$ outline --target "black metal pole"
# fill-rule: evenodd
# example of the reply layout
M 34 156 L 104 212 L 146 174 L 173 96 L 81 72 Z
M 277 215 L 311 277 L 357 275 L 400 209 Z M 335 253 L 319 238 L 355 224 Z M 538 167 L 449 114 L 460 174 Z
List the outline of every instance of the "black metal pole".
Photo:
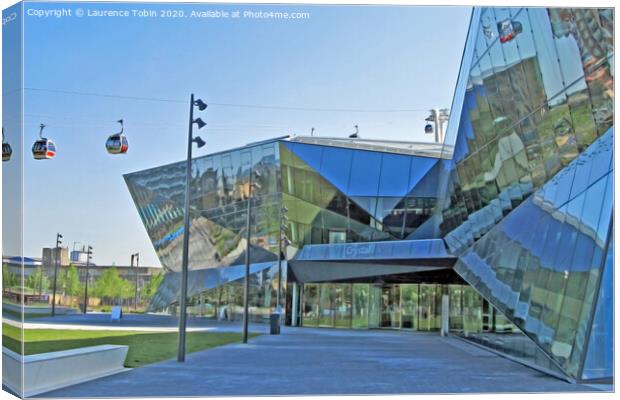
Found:
M 245 273 L 244 286 L 244 300 L 243 309 L 244 307 L 243 318 L 242 342 L 246 344 L 248 339 L 249 309 L 249 289 L 250 267 L 250 259 L 251 219 L 251 210 L 252 188 L 252 169 L 250 165 L 249 178 L 248 197 L 247 204 L 246 237 Z
M 182 259 L 181 282 L 181 287 L 179 303 L 179 324 L 178 347 L 177 362 L 185 362 L 186 326 L 186 302 L 187 292 L 188 270 L 188 263 L 190 219 L 190 195 L 191 173 L 192 142 L 193 140 L 193 122 L 194 94 L 191 94 L 190 99 L 189 123 L 186 168 L 186 181 L 185 194 L 184 217 L 184 225 L 183 246 Z
M 62 235 L 58 232 L 56 238 L 55 259 L 54 270 L 53 291 L 52 304 L 51 317 L 55 316 L 56 291 L 57 289 L 57 277 L 59 258 L 59 254 L 60 238 L 62 238 Z
M 89 271 L 89 265 L 91 250 L 89 245 L 87 248 L 87 257 L 86 266 L 85 283 L 84 300 L 84 304 L 83 313 L 85 314 L 87 313 L 88 301 L 88 291 Z
M 139 253 L 135 253 L 136 264 L 135 267 L 135 284 L 134 305 L 134 311 L 137 311 L 138 295 L 138 283 L 139 263 Z

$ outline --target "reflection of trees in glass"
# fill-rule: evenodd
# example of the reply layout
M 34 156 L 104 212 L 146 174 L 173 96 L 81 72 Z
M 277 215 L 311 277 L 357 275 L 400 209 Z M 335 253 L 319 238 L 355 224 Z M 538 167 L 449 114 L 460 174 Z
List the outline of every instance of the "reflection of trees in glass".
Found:
M 368 284 L 353 284 L 353 308 L 352 327 L 357 328 L 368 328 L 369 308 L 369 290 L 370 288 Z

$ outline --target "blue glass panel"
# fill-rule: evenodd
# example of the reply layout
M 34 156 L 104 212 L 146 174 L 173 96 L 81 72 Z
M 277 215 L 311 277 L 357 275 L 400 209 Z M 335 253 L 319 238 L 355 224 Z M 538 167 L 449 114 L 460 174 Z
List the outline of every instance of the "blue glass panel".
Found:
M 605 192 L 607 180 L 603 179 L 596 182 L 593 186 L 589 187 L 586 193 L 586 205 L 583 210 L 581 217 L 581 223 L 586 229 L 592 232 L 596 231 L 599 223 L 599 219 L 601 215 L 601 206 L 605 198 Z
M 347 193 L 353 151 L 348 149 L 344 149 L 332 147 L 325 147 L 323 150 L 323 159 L 321 165 L 320 174 L 329 182 L 342 192 Z
M 614 269 L 613 260 L 613 236 L 610 241 L 604 268 L 604 271 L 598 297 L 595 314 L 589 340 L 587 354 L 582 375 L 582 379 L 600 379 L 613 377 L 614 331 L 614 315 L 613 292 Z
M 437 162 L 427 173 L 422 179 L 418 181 L 416 185 L 412 188 L 409 194 L 410 197 L 425 197 L 429 198 L 438 196 L 438 182 L 440 181 L 440 177 L 441 163 Z
M 316 171 L 320 171 L 322 158 L 323 148 L 321 146 L 296 143 L 284 142 L 284 145 L 289 148 L 289 149 L 309 166 Z
M 350 196 L 377 196 L 379 188 L 379 181 L 381 173 L 381 162 L 382 154 L 377 152 L 363 151 L 354 151 L 352 157 L 351 171 L 350 178 L 348 185 L 348 189 L 345 193 Z M 338 168 L 345 169 L 346 165 L 344 160 L 341 162 L 337 159 Z M 321 170 L 326 173 L 326 169 Z M 328 150 L 327 155 L 331 154 Z
M 411 168 L 409 176 L 409 187 L 411 188 L 415 187 L 418 183 L 438 161 L 437 159 L 421 157 L 412 157 L 412 163 Z
M 613 168 L 613 155 L 614 129 L 612 127 L 589 147 L 587 151 L 591 151 L 593 156 L 596 160 L 592 164 L 590 175 L 590 181 L 595 181 L 605 174 Z
M 409 184 L 409 174 L 413 158 L 409 156 L 387 154 L 383 154 L 381 166 L 381 177 L 379 187 L 379 196 L 386 196 L 403 197 L 407 195 L 411 187 Z

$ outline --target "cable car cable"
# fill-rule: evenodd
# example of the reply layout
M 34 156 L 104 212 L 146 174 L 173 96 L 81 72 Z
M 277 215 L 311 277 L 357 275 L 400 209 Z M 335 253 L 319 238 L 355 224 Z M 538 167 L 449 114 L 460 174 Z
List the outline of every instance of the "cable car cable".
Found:
M 230 103 L 224 103 L 210 102 L 209 104 L 222 107 L 245 108 L 267 109 L 297 111 L 322 112 L 342 112 L 365 113 L 393 113 L 416 112 L 426 112 L 426 109 L 403 108 L 401 109 L 367 109 L 345 108 L 329 108 L 301 107 L 274 105 L 252 104 Z M 148 97 L 107 94 L 101 93 L 72 91 L 52 89 L 27 87 L 23 89 L 27 90 L 54 93 L 110 98 L 114 98 L 130 100 L 162 102 L 170 103 L 185 104 L 185 100 L 168 99 L 164 98 Z

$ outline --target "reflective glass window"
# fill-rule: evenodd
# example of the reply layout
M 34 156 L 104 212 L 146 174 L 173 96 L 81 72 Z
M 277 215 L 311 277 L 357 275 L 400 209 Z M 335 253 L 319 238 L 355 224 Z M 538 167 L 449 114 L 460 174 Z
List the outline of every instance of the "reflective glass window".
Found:
M 587 354 L 582 375 L 582 379 L 597 379 L 613 377 L 614 331 L 613 327 L 614 319 L 613 290 L 613 237 L 610 240 L 601 283 L 599 291 L 595 314 L 589 340 Z
M 315 284 L 304 284 L 303 301 L 303 305 L 302 316 L 303 326 L 307 326 L 314 327 L 318 325 L 319 307 L 319 285 Z
M 405 196 L 411 188 L 409 185 L 409 174 L 413 157 L 393 154 L 383 154 L 381 162 L 381 178 L 379 184 L 379 196 Z
M 543 81 L 548 100 L 556 102 L 563 100 L 555 96 L 560 93 L 564 88 L 562 77 L 553 39 L 553 34 L 551 30 L 551 24 L 546 9 L 540 8 L 528 8 L 527 11 L 532 29 Z
M 351 170 L 351 162 L 353 154 L 353 150 L 331 147 L 324 147 L 321 168 L 321 175 L 329 182 L 341 191 L 346 193 Z
M 370 285 L 366 284 L 353 284 L 352 287 L 352 328 L 368 328 L 369 308 L 369 295 Z
M 352 284 L 348 284 L 334 284 L 334 291 L 335 327 L 340 328 L 351 328 L 352 322 Z
M 352 156 L 351 171 L 349 181 L 347 194 L 350 196 L 376 196 L 379 189 L 379 180 L 381 173 L 381 164 L 382 154 L 377 152 L 363 151 L 354 151 Z M 341 163 L 340 168 L 343 168 Z

